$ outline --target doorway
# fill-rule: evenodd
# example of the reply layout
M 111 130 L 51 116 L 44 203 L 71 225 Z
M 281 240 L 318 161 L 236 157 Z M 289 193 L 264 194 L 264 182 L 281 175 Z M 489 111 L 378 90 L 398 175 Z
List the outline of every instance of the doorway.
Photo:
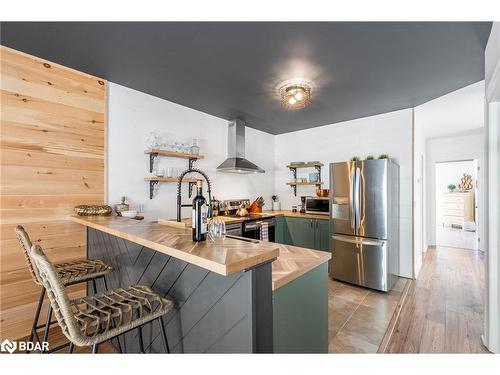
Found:
M 435 163 L 435 183 L 436 242 L 436 246 L 461 248 L 475 250 L 479 250 L 478 223 L 478 172 L 478 162 L 476 158 L 469 160 L 463 160 L 439 162 Z

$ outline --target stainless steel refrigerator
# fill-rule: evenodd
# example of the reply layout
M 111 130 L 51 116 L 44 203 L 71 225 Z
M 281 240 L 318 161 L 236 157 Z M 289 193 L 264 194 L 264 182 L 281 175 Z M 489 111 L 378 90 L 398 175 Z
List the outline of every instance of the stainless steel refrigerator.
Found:
M 399 165 L 390 159 L 370 160 L 334 163 L 330 163 L 330 200 L 331 204 L 330 217 L 330 249 L 332 253 L 329 270 L 332 278 L 382 291 L 390 291 L 397 280 L 399 272 Z

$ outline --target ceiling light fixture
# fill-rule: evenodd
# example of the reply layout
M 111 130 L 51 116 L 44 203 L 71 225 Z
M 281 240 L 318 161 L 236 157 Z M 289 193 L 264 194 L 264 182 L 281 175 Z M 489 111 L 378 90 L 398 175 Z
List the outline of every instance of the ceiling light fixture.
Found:
M 282 104 L 285 108 L 294 110 L 304 108 L 310 104 L 311 92 L 311 85 L 307 83 L 303 82 L 291 82 L 293 83 L 288 83 L 282 86 L 279 90 L 280 95 Z

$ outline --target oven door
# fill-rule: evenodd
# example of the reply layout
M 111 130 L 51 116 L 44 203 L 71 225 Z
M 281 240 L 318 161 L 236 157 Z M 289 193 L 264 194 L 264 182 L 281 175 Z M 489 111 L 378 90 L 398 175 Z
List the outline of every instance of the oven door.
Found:
M 275 242 L 275 231 L 276 221 L 274 218 L 270 220 L 253 220 L 244 222 L 243 227 L 243 237 L 255 239 L 260 240 L 261 238 L 261 225 L 264 221 L 268 223 L 268 242 Z
M 241 237 L 242 235 L 242 224 L 240 223 L 236 223 L 238 224 L 227 224 L 226 227 L 226 234 L 229 235 Z

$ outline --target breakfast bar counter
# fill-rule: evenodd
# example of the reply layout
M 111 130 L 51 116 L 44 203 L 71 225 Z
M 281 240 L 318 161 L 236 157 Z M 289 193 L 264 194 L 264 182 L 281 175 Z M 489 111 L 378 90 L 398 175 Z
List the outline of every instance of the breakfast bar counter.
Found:
M 172 351 L 177 353 L 226 352 L 248 353 L 293 352 L 326 352 L 328 322 L 327 309 L 327 263 L 330 258 L 329 253 L 298 247 L 269 242 L 231 238 L 213 241 L 192 242 L 190 228 L 184 229 L 161 225 L 156 222 L 141 221 L 115 216 L 85 217 L 73 216 L 71 220 L 87 227 L 87 257 L 103 259 L 115 269 L 106 279 L 109 288 L 113 289 L 135 284 L 145 285 L 174 301 L 175 309 L 166 319 L 165 325 Z M 148 352 L 161 352 L 163 348 L 160 335 L 160 326 L 143 331 L 144 341 L 152 343 L 147 347 Z M 138 352 L 137 333 L 129 332 L 121 340 L 126 352 Z

